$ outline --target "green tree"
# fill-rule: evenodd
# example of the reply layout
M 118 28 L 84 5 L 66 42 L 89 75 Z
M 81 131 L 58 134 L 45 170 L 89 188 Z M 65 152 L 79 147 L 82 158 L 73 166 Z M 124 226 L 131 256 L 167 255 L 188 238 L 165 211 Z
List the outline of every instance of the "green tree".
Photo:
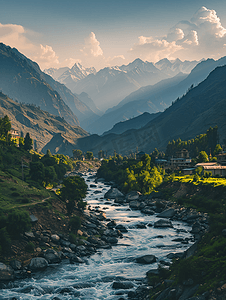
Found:
M 93 153 L 91 151 L 87 151 L 86 154 L 86 159 L 91 160 L 93 159 Z
M 32 149 L 33 141 L 30 137 L 30 135 L 31 134 L 27 133 L 24 139 L 24 150 L 26 150 L 27 151 Z
M 55 171 L 55 168 L 52 166 L 47 166 L 49 167 L 45 167 L 44 170 L 44 175 L 45 173 L 44 179 L 47 185 L 52 182 L 53 182 L 57 179 L 57 175 Z
M 71 214 L 73 211 L 75 206 L 75 202 L 81 201 L 86 196 L 87 188 L 88 188 L 83 178 L 78 176 L 67 176 L 69 177 L 63 179 L 63 186 L 60 191 L 61 191 L 61 194 L 62 198 L 66 203 L 68 214 Z
M 78 149 L 74 149 L 73 151 L 73 155 L 74 159 L 79 160 L 81 160 L 83 156 L 83 152 L 82 151 Z
M 20 233 L 23 233 L 31 228 L 31 223 L 29 215 L 27 211 L 20 211 L 14 210 L 8 214 L 7 225 L 7 230 L 10 235 L 15 238 L 18 238 Z
M 208 162 L 208 156 L 206 152 L 205 151 L 201 151 L 200 153 L 199 151 L 199 154 L 197 162 L 199 163 L 203 163 Z
M 222 148 L 220 144 L 217 144 L 213 153 L 214 156 L 218 155 L 221 151 L 222 153 Z
M 31 162 L 30 165 L 30 171 L 29 173 L 32 180 L 36 180 L 40 182 L 42 182 L 44 179 L 45 174 L 44 167 L 43 163 L 40 161 L 36 161 L 38 162 Z
M 10 136 L 9 132 L 11 129 L 11 124 L 8 116 L 7 115 L 2 118 L 0 118 L 0 139 L 5 140 L 6 142 L 10 141 L 11 137 L 11 134 Z

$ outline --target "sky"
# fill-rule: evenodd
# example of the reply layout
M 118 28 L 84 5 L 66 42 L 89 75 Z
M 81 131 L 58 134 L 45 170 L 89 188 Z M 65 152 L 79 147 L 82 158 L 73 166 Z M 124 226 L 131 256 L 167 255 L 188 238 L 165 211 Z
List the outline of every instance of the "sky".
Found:
M 25 55 L 38 63 L 42 69 L 49 68 L 72 67 L 77 61 L 86 67 L 94 67 L 98 70 L 107 66 L 127 64 L 137 58 L 147 61 L 156 62 L 163 58 L 187 60 L 197 60 L 209 58 L 217 59 L 226 55 L 226 0 L 208 0 L 191 0 L 187 1 L 177 0 L 116 0 L 112 1 L 106 0 L 53 0 L 16 0 L 0 0 L 0 42 L 16 48 Z

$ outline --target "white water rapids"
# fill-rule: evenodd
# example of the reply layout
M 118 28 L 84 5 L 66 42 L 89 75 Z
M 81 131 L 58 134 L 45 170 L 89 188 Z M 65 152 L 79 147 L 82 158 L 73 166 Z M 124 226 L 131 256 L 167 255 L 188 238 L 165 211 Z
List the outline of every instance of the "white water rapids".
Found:
M 83 300 L 100 299 L 117 299 L 122 298 L 127 299 L 128 290 L 113 290 L 112 285 L 113 281 L 122 278 L 133 283 L 134 287 L 131 291 L 138 287 L 148 270 L 157 268 L 159 260 L 170 261 L 166 258 L 166 254 L 184 251 L 193 244 L 182 244 L 171 240 L 179 237 L 192 239 L 192 235 L 189 232 L 192 228 L 185 223 L 177 221 L 172 221 L 174 228 L 166 228 L 162 229 L 147 226 L 141 229 L 136 228 L 136 223 L 152 224 L 159 219 L 154 215 L 145 215 L 137 210 L 130 210 L 129 205 L 121 205 L 115 204 L 113 200 L 107 201 L 103 196 L 110 187 L 103 183 L 98 182 L 95 187 L 90 187 L 90 184 L 94 184 L 94 179 L 88 176 L 93 174 L 88 174 L 83 177 L 88 181 L 89 189 L 86 200 L 93 210 L 98 206 L 100 210 L 105 211 L 107 217 L 116 221 L 117 225 L 122 224 L 128 229 L 128 233 L 123 233 L 123 238 L 118 240 L 118 244 L 109 249 L 100 249 L 88 259 L 86 264 L 70 264 L 69 261 L 64 261 L 58 265 L 51 265 L 45 271 L 35 274 L 30 278 L 22 280 L 18 280 L 8 284 L 0 290 L 0 299 L 15 300 L 72 300 L 79 299 Z M 135 262 L 134 258 L 142 256 L 147 254 L 151 254 L 157 256 L 157 262 L 150 265 L 143 265 Z M 185 232 L 179 232 L 175 229 L 181 229 Z M 101 193 L 94 194 L 97 189 Z

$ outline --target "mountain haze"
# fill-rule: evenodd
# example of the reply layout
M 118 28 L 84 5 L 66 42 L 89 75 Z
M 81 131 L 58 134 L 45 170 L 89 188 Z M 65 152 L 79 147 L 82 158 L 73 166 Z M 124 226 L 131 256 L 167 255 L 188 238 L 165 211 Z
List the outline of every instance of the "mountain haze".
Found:
M 115 149 L 117 153 L 124 154 L 129 154 L 130 151 L 136 151 L 136 147 L 148 153 L 152 152 L 155 147 L 164 151 L 168 141 L 179 138 L 185 140 L 193 138 L 197 135 L 206 131 L 211 126 L 217 125 L 219 129 L 219 134 L 222 141 L 226 136 L 226 66 L 218 67 L 202 82 L 187 93 L 187 94 L 177 101 L 156 118 L 140 129 L 136 130 L 129 130 L 120 135 L 114 134 L 109 134 L 102 137 L 95 135 L 89 137 L 81 138 L 76 141 L 76 147 L 84 151 L 93 151 L 95 155 L 101 150 L 107 150 L 108 154 L 112 154 Z

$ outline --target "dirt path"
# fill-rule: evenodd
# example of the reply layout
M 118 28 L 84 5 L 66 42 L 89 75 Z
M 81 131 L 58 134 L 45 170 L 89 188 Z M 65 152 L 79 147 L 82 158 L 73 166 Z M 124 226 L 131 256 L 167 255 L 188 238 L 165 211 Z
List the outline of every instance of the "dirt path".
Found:
M 17 206 L 12 207 L 12 208 L 27 207 L 34 205 L 39 204 L 44 202 L 50 198 L 52 197 L 50 196 L 40 201 L 32 202 L 34 203 L 29 203 Z

